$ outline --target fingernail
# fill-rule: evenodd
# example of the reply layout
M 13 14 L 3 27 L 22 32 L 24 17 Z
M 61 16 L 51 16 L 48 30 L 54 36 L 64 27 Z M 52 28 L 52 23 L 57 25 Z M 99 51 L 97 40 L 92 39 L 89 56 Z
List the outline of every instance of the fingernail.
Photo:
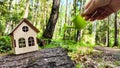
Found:
M 86 10 L 82 13 L 87 14 L 88 11 Z
M 81 16 L 84 17 L 85 16 L 84 13 L 81 13 Z
M 90 21 L 94 21 L 95 19 L 96 18 L 91 18 Z
M 85 20 L 89 20 L 89 17 L 85 17 Z

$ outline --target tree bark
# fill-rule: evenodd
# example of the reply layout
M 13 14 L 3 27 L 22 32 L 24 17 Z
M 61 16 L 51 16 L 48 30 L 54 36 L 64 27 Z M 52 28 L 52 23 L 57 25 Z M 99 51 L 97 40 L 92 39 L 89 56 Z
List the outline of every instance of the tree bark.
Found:
M 95 44 L 96 36 L 96 23 L 98 22 L 95 21 L 93 22 L 92 23 L 92 36 L 93 34 L 92 44 Z
M 77 30 L 76 42 L 79 42 L 80 40 L 81 34 L 81 30 Z
M 46 28 L 43 34 L 43 38 L 45 38 L 52 39 L 54 30 L 55 29 L 55 25 L 56 25 L 59 14 L 59 10 L 60 0 L 53 0 L 53 3 L 50 17 L 47 25 L 46 24 Z
M 69 21 L 67 20 L 68 18 L 67 19 L 68 14 L 67 16 L 68 8 L 68 0 L 66 0 L 66 5 L 65 16 L 65 24 Z M 66 36 L 67 30 L 64 30 L 64 33 L 63 40 L 67 39 L 66 38 Z
M 27 18 L 28 17 L 29 7 L 30 1 L 28 0 L 26 0 L 26 7 L 24 15 L 24 18 Z
M 115 30 L 114 35 L 114 46 L 118 46 L 118 29 L 117 24 L 118 26 L 117 21 L 117 13 L 115 13 L 115 19 L 114 26 Z
M 68 0 L 66 0 L 66 6 L 65 17 L 65 23 L 69 22 L 68 21 L 68 13 L 67 15 L 68 9 Z
M 4 35 L 10 33 L 10 31 L 12 31 L 11 25 L 13 25 L 12 22 L 13 21 L 7 21 L 5 24 L 6 27 L 4 31 Z M 12 9 L 11 11 L 12 8 L 12 2 L 14 2 L 10 0 L 9 3 L 9 8 L 8 8 L 11 13 Z M 10 13 L 9 15 L 11 17 L 12 17 Z M 2 32 L 2 31 L 1 30 L 1 32 Z
M 109 32 L 110 34 L 109 29 L 109 20 L 110 20 L 108 16 L 107 26 L 107 30 L 106 37 L 106 46 L 109 47 L 110 47 L 109 42 Z
M 5 56 L 0 56 L 0 68 L 75 68 L 75 64 L 74 63 L 68 55 L 66 50 L 62 48 L 58 47 L 59 48 L 55 48 L 47 49 L 39 50 L 32 52 L 27 53 L 18 55 L 17 56 L 13 54 L 3 55 Z
M 77 42 L 79 42 L 81 37 L 82 31 L 81 30 L 77 30 L 76 41 Z M 81 12 L 82 10 L 83 6 L 82 8 L 83 2 L 83 0 L 82 0 L 81 4 L 82 3 L 80 7 Z M 79 0 L 75 1 L 77 2 Z
M 74 15 L 76 15 L 76 9 L 77 3 L 76 5 L 77 0 L 74 0 L 74 5 L 73 3 L 74 11 Z

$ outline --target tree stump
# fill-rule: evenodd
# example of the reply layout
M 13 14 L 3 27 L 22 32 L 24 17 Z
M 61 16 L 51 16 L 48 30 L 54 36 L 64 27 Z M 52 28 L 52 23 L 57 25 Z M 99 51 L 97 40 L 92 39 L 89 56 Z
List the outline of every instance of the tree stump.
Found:
M 67 54 L 67 53 L 68 52 L 63 49 L 59 47 L 58 48 L 46 49 L 41 50 L 37 51 L 24 54 L 18 55 L 11 55 L 1 56 L 0 59 L 0 68 L 75 68 L 75 66 L 73 62 L 72 62 L 70 58 Z

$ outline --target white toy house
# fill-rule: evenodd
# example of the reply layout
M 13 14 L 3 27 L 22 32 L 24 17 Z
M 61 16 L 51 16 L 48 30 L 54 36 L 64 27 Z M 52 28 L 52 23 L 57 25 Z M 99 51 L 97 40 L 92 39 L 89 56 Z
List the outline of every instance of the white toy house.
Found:
M 38 50 L 38 46 L 36 36 L 39 31 L 38 29 L 33 26 L 30 22 L 29 20 L 28 22 L 28 20 L 24 18 L 24 20 L 23 18 L 20 22 L 13 30 L 9 35 L 11 36 L 12 40 L 13 49 L 15 54 L 20 54 L 34 51 Z

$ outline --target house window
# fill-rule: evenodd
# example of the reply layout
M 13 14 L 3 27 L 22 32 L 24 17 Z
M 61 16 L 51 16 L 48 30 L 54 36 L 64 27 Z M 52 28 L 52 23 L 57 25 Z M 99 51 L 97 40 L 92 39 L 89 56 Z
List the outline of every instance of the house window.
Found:
M 25 39 L 24 38 L 20 38 L 19 41 L 19 48 L 27 47 L 26 46 Z
M 29 37 L 28 40 L 29 47 L 30 46 L 34 46 L 35 44 L 34 42 L 34 38 L 33 37 Z
M 25 32 L 27 32 L 29 30 L 27 26 L 23 26 L 22 30 Z

